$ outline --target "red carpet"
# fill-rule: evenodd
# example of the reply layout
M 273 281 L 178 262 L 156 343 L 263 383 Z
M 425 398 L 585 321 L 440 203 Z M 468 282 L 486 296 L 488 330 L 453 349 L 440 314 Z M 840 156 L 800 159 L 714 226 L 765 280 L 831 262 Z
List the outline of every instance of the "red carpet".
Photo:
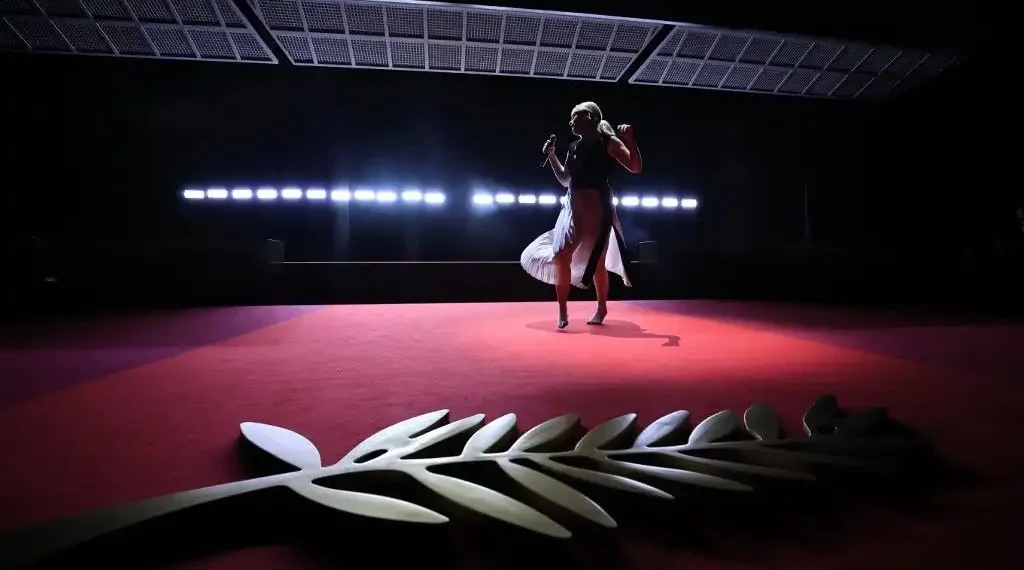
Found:
M 625 412 L 637 412 L 643 424 L 675 409 L 689 409 L 697 419 L 725 408 L 740 410 L 758 400 L 772 404 L 793 430 L 807 405 L 824 392 L 834 393 L 845 407 L 888 405 L 891 415 L 931 438 L 941 453 L 983 478 L 981 485 L 938 493 L 941 509 L 926 515 L 863 507 L 850 513 L 850 529 L 834 550 L 820 551 L 782 537 L 756 560 L 727 562 L 689 549 L 659 546 L 625 532 L 626 567 L 638 569 L 829 568 L 899 567 L 904 570 L 946 568 L 954 561 L 977 568 L 1010 568 L 1024 553 L 1018 533 L 1024 488 L 1024 462 L 1013 435 L 1024 399 L 1019 372 L 1024 369 L 1024 327 L 827 310 L 727 303 L 622 303 L 614 303 L 605 328 L 585 327 L 591 305 L 572 306 L 573 322 L 566 331 L 555 331 L 553 304 L 401 305 L 321 307 L 264 320 L 235 336 L 198 342 L 209 327 L 210 312 L 192 311 L 193 319 L 140 317 L 75 325 L 82 338 L 104 339 L 69 347 L 65 330 L 44 331 L 0 349 L 0 394 L 21 393 L 22 398 L 0 398 L 0 446 L 5 458 L 0 474 L 0 532 L 111 505 L 252 476 L 240 464 L 235 446 L 240 421 L 260 421 L 293 429 L 315 441 L 326 461 L 336 460 L 366 436 L 391 423 L 435 409 L 450 408 L 453 419 L 480 412 L 492 417 L 515 411 L 522 428 L 566 412 L 581 412 L 586 426 Z M 270 545 L 239 550 L 174 567 L 249 570 L 318 567 L 288 546 Z M 74 369 L 75 381 L 43 378 L 40 370 L 66 375 Z M 162 331 L 147 342 L 144 320 Z M 39 361 L 34 373 L 24 364 L 26 353 Z M 116 335 L 124 327 L 134 327 L 130 340 Z M 487 563 L 466 560 L 464 568 L 485 568 Z M 122 369 L 110 362 L 134 353 Z M 155 348 L 180 347 L 170 355 Z M 153 355 L 140 363 L 139 351 Z

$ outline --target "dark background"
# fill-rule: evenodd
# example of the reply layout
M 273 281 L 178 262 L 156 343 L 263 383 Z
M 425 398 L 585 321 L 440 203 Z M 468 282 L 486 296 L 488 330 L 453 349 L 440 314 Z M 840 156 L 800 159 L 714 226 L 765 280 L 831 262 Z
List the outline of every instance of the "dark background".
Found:
M 1002 204 L 982 165 L 994 108 L 966 103 L 974 63 L 969 62 L 891 102 L 868 104 L 615 84 L 405 72 L 37 56 L 12 58 L 5 66 L 5 82 L 18 88 L 1 90 L 2 108 L 9 110 L 3 143 L 8 188 L 4 228 L 49 237 L 118 237 L 228 234 L 279 238 L 287 244 L 289 259 L 516 259 L 523 240 L 551 223 L 552 213 L 535 208 L 484 220 L 466 210 L 466 193 L 476 184 L 520 190 L 557 190 L 548 172 L 537 168 L 540 143 L 553 131 L 565 138 L 568 111 L 580 100 L 597 100 L 611 121 L 634 123 L 647 167 L 642 176 L 619 175 L 612 183 L 620 191 L 637 189 L 698 196 L 702 204 L 698 214 L 643 212 L 627 217 L 632 239 L 681 240 L 693 248 L 747 248 L 804 244 L 803 193 L 809 189 L 812 239 L 815 246 L 868 247 L 956 247 L 981 238 L 996 215 L 1012 215 L 1011 204 Z M 383 218 L 379 208 L 349 216 L 347 230 L 339 227 L 339 213 L 327 204 L 313 206 L 181 204 L 179 191 L 189 184 L 326 184 L 337 183 L 435 186 L 450 194 L 444 215 L 406 209 Z M 430 243 L 409 252 L 400 236 L 413 225 L 425 226 Z M 350 236 L 347 253 L 336 246 L 341 231 Z
M 900 26 L 838 25 L 836 17 L 814 26 L 809 15 L 787 19 L 754 10 L 733 25 L 958 49 L 970 57 L 940 77 L 886 102 L 860 103 L 617 84 L 469 75 L 78 57 L 1 55 L 4 74 L 0 106 L 7 111 L 0 151 L 4 164 L 0 227 L 4 243 L 274 239 L 284 241 L 287 261 L 429 261 L 516 260 L 523 246 L 554 222 L 552 209 L 520 207 L 484 215 L 469 207 L 469 191 L 477 186 L 525 191 L 558 190 L 549 173 L 538 168 L 540 144 L 553 131 L 566 140 L 568 111 L 583 99 L 598 102 L 612 123 L 634 123 L 647 168 L 641 176 L 617 175 L 612 184 L 620 192 L 633 190 L 698 197 L 702 206 L 695 212 L 621 211 L 628 241 L 656 240 L 671 261 L 682 252 L 731 252 L 734 267 L 763 252 L 818 252 L 836 263 L 840 255 L 886 258 L 891 263 L 927 257 L 970 278 L 963 259 L 997 255 L 997 246 L 1021 234 L 1013 213 L 1020 199 L 1013 185 L 996 184 L 994 161 L 1001 147 L 993 130 L 1006 112 L 996 101 L 980 98 L 977 87 L 999 67 L 983 44 L 966 35 L 944 33 L 956 20 L 951 14 L 928 29 L 905 29 L 905 41 L 897 42 Z M 437 187 L 449 195 L 444 209 L 393 207 L 337 208 L 330 204 L 193 204 L 180 200 L 185 186 L 334 185 Z M 720 14 L 704 13 L 704 23 L 731 25 Z M 648 2 L 628 5 L 649 12 Z M 698 21 L 663 12 L 661 17 Z

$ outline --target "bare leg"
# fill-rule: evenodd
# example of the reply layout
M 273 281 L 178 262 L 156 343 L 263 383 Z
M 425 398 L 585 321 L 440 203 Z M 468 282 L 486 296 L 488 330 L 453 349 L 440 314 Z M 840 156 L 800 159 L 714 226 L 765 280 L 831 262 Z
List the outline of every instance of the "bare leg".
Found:
M 558 323 L 558 327 L 562 329 L 568 326 L 568 319 L 567 304 L 571 287 L 571 256 L 565 255 L 564 250 L 555 256 L 556 272 L 556 282 L 555 286 L 559 312 Z
M 609 288 L 609 276 L 605 264 L 605 256 L 603 255 L 599 258 L 594 277 L 594 286 L 597 298 L 597 308 L 595 313 L 587 323 L 591 325 L 601 325 L 607 314 L 607 304 Z

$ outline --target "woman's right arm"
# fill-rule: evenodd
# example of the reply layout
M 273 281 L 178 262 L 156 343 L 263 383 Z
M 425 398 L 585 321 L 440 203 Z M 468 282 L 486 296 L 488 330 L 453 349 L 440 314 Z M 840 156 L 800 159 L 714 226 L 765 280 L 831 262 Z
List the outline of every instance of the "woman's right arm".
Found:
M 569 176 L 562 162 L 558 159 L 554 145 L 550 145 L 548 152 L 548 158 L 551 169 L 559 183 L 564 187 L 568 188 L 570 180 Z

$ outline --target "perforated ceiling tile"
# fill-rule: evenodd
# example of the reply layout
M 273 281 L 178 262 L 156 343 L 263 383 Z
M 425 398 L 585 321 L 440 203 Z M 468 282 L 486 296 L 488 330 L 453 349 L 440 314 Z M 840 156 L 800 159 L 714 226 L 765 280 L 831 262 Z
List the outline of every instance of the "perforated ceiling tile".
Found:
M 880 99 L 910 88 L 941 73 L 955 62 L 955 57 L 918 51 L 825 39 L 812 39 L 757 32 L 741 32 L 678 24 L 631 77 L 629 83 L 839 99 Z
M 842 41 L 612 17 L 412 0 L 245 0 L 264 28 L 258 34 L 233 0 L 0 0 L 0 51 L 14 51 L 243 62 L 278 63 L 262 37 L 272 37 L 294 65 L 414 70 L 433 72 L 502 75 L 617 82 L 632 69 L 629 83 L 837 99 L 878 99 L 893 96 L 942 73 L 958 61 L 953 55 Z M 650 44 L 657 35 L 661 44 Z
M 223 61 L 262 63 L 278 63 L 276 58 L 231 0 L 0 0 L 0 50 L 51 53 Z
M 366 67 L 425 71 L 545 77 L 615 82 L 619 80 L 662 26 L 658 23 L 572 14 L 396 0 L 247 0 L 294 64 L 301 65 Z M 333 46 L 329 51 L 322 48 L 329 43 Z

